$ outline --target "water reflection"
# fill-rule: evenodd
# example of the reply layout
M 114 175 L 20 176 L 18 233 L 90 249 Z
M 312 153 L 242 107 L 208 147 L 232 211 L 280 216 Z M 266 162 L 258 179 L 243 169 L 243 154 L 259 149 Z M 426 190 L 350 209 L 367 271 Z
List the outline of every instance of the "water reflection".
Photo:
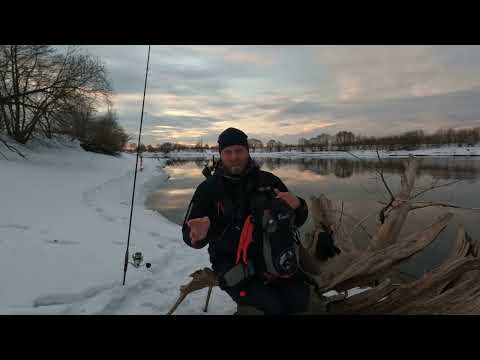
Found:
M 383 185 L 372 168 L 378 163 L 374 160 L 363 161 L 346 159 L 317 159 L 313 158 L 295 159 L 266 159 L 256 159 L 263 170 L 270 171 L 280 177 L 290 190 L 308 201 L 314 195 L 326 194 L 340 211 L 342 201 L 346 215 L 343 220 L 349 227 L 367 215 L 374 214 L 364 225 L 373 232 L 378 223 L 377 215 L 381 207 L 378 200 L 387 200 L 387 195 Z M 418 158 L 419 164 L 417 179 L 417 186 L 430 183 L 433 177 L 446 182 L 458 179 L 463 181 L 447 188 L 441 188 L 425 195 L 422 200 L 428 201 L 432 200 L 448 202 L 467 207 L 480 207 L 480 160 L 457 158 Z M 409 263 L 402 265 L 402 269 L 417 276 L 439 264 L 449 253 L 458 224 L 462 223 L 473 238 L 480 238 L 479 213 L 461 210 L 438 208 L 428 208 L 412 212 L 401 234 L 406 235 L 424 228 L 442 214 L 450 210 L 456 215 L 449 225 L 425 251 L 413 257 Z M 181 225 L 194 190 L 205 179 L 201 173 L 206 160 L 200 158 L 191 160 L 168 159 L 166 170 L 172 176 L 162 187 L 148 197 L 146 204 L 147 208 L 157 210 L 173 222 Z M 405 159 L 393 158 L 383 160 L 384 170 L 389 185 L 395 193 L 400 187 L 400 175 L 403 171 L 403 163 Z M 368 235 L 362 231 L 354 233 L 354 240 L 358 247 L 364 247 L 368 242 Z M 313 225 L 311 216 L 302 228 L 302 232 L 310 231 Z
M 326 175 L 333 174 L 339 178 L 347 178 L 357 175 L 372 172 L 372 167 L 377 167 L 379 162 L 375 159 L 366 159 L 361 161 L 356 159 L 333 159 L 311 158 L 297 158 L 293 159 L 283 158 L 260 158 L 255 160 L 264 170 L 271 171 L 287 166 L 294 166 L 297 170 L 302 171 L 308 170 L 321 175 Z M 426 157 L 417 157 L 418 165 L 418 174 L 429 175 L 441 179 L 478 179 L 480 176 L 480 160 L 473 159 L 470 157 L 450 157 L 446 158 Z M 406 159 L 392 158 L 383 159 L 382 162 L 385 173 L 391 173 L 398 174 L 403 171 L 403 163 Z M 167 160 L 167 166 L 174 167 L 188 163 L 194 163 L 200 172 L 207 160 L 203 158 L 189 159 L 191 160 L 171 159 Z
M 339 178 L 348 178 L 357 175 L 371 172 L 373 167 L 378 166 L 378 161 L 372 159 L 363 161 L 344 159 L 326 159 L 304 158 L 302 159 L 257 159 L 256 161 L 261 165 L 265 164 L 267 169 L 271 171 L 286 165 L 295 165 L 299 171 L 310 170 L 321 175 L 326 175 L 333 174 Z M 419 167 L 418 174 L 434 176 L 439 178 L 448 179 L 452 178 L 473 179 L 480 177 L 480 170 L 479 161 L 468 158 L 418 158 Z M 401 173 L 403 170 L 403 160 L 399 159 L 384 159 L 382 162 L 385 173 Z

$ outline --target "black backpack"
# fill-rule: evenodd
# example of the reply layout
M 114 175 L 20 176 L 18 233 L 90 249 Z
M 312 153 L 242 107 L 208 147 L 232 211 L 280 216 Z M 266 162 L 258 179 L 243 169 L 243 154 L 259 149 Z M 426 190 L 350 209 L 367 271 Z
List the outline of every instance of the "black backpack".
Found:
M 260 173 L 260 186 L 253 195 L 251 201 L 251 209 L 254 220 L 254 241 L 260 241 L 264 263 L 264 271 L 265 275 L 273 277 L 290 277 L 296 274 L 298 270 L 298 256 L 297 245 L 299 241 L 298 229 L 295 225 L 295 213 L 293 209 L 281 199 L 277 199 L 274 190 L 270 186 L 266 186 L 262 173 Z
M 271 278 L 281 277 L 286 278 L 294 276 L 298 270 L 298 252 L 299 234 L 295 222 L 295 212 L 289 205 L 277 198 L 273 188 L 269 184 L 266 173 L 259 170 L 258 175 L 253 185 L 248 186 L 248 192 L 249 199 L 245 202 L 252 217 L 254 226 L 253 237 L 256 249 L 260 251 L 264 263 L 253 266 L 250 260 L 248 266 L 237 265 L 227 272 L 234 274 L 232 284 L 241 281 L 245 280 L 255 274 L 260 273 Z M 221 179 L 216 185 L 218 192 L 214 195 L 218 199 L 222 199 L 225 212 L 233 215 L 232 220 L 240 215 L 229 200 L 225 193 Z M 213 168 L 204 170 L 205 177 L 209 178 Z M 242 268 L 240 272 L 237 268 Z

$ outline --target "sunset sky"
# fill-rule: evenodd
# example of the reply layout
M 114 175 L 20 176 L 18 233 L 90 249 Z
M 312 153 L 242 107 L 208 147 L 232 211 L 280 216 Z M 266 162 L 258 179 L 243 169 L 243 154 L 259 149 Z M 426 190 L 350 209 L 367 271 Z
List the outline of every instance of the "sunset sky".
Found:
M 147 144 L 170 142 L 196 143 L 201 137 L 206 144 L 214 145 L 220 131 L 230 126 L 241 128 L 251 137 L 267 142 L 271 138 L 294 144 L 302 137 L 309 138 L 324 132 L 333 135 L 342 130 L 349 130 L 356 134 L 384 135 L 419 129 L 429 132 L 447 126 L 456 128 L 480 126 L 480 46 L 382 46 L 378 45 L 326 46 L 274 46 L 172 45 L 166 46 L 152 45 L 142 141 Z M 103 60 L 109 71 L 114 90 L 113 100 L 120 122 L 129 133 L 138 135 L 145 70 L 148 46 L 112 45 L 81 46 Z

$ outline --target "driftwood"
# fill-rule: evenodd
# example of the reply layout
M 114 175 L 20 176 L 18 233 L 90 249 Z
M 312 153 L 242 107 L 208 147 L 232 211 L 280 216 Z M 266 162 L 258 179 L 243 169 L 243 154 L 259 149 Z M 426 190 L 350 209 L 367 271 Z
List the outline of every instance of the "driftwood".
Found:
M 314 278 L 319 287 L 323 291 L 335 290 L 342 291 L 355 287 L 372 287 L 362 293 L 332 304 L 327 311 L 332 314 L 449 314 L 480 313 L 480 243 L 472 239 L 460 225 L 451 255 L 442 265 L 425 274 L 422 278 L 402 284 L 394 284 L 389 278 L 396 266 L 418 253 L 431 243 L 447 225 L 453 215 L 448 213 L 441 216 L 423 230 L 401 239 L 400 232 L 411 211 L 425 206 L 423 202 L 416 202 L 415 181 L 417 166 L 416 159 L 411 156 L 405 164 L 405 169 L 401 179 L 401 188 L 389 205 L 384 209 L 384 218 L 365 251 L 351 252 L 351 238 L 344 239 L 343 233 L 337 234 L 337 245 L 343 252 L 336 257 L 323 262 L 315 252 L 317 239 L 314 235 L 303 239 L 303 248 L 300 253 L 304 271 Z M 311 210 L 315 225 L 322 223 L 328 226 L 333 223 L 331 214 L 334 212 L 330 201 L 323 195 L 312 198 Z M 447 204 L 428 203 L 428 206 L 436 206 L 457 207 Z M 431 187 L 426 190 L 431 190 L 437 187 Z
M 450 255 L 443 264 L 423 275 L 420 279 L 398 282 L 392 280 L 392 276 L 398 273 L 397 267 L 432 243 L 448 224 L 454 214 L 447 213 L 439 217 L 424 229 L 401 239 L 400 233 L 411 211 L 428 206 L 458 207 L 450 204 L 420 202 L 416 200 L 419 195 L 447 184 L 416 189 L 415 182 L 417 163 L 414 157 L 410 157 L 405 163 L 405 170 L 401 177 L 401 187 L 397 194 L 393 194 L 383 176 L 383 171 L 378 172 L 392 200 L 380 211 L 380 223 L 365 250 L 358 250 L 352 239 L 352 234 L 366 218 L 356 223 L 348 232 L 344 223 L 336 220 L 336 213 L 331 200 L 324 195 L 311 198 L 310 212 L 314 223 L 314 231 L 305 235 L 299 247 L 299 257 L 302 270 L 317 284 L 316 291 L 312 291 L 312 297 L 308 314 L 480 314 L 480 242 L 472 239 L 462 226 L 460 226 Z M 188 285 L 181 287 L 181 295 L 169 314 L 173 312 L 181 301 L 192 291 L 209 287 L 209 296 L 212 287 L 218 285 L 214 273 L 207 268 L 190 275 L 194 278 Z M 318 235 L 320 229 L 325 227 L 333 230 L 337 247 L 341 249 L 342 253 L 325 261 L 319 252 Z M 356 287 L 365 288 L 364 292 L 348 297 L 343 292 Z M 236 314 L 255 314 L 260 313 L 251 308 L 241 306 Z M 336 290 L 340 295 L 330 297 L 322 295 L 331 290 Z M 343 205 L 340 219 L 349 215 L 343 213 Z
M 211 293 L 213 287 L 218 286 L 218 280 L 213 271 L 208 268 L 203 268 L 205 269 L 197 270 L 189 276 L 193 278 L 188 284 L 180 286 L 180 295 L 176 302 L 166 315 L 170 315 L 174 312 L 189 293 L 209 287 L 206 303 L 204 308 L 204 312 L 207 312 Z

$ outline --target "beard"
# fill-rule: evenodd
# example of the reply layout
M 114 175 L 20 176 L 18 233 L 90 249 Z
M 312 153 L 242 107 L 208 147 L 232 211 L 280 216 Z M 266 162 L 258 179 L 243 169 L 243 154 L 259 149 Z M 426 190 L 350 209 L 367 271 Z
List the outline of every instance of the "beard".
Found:
M 242 163 L 238 163 L 234 165 L 226 165 L 224 162 L 223 166 L 226 173 L 231 176 L 241 176 L 245 171 L 248 165 L 248 161 L 243 164 Z
M 225 168 L 230 175 L 237 176 L 241 175 L 244 171 L 246 167 L 246 165 L 235 165 L 233 166 L 226 166 Z

